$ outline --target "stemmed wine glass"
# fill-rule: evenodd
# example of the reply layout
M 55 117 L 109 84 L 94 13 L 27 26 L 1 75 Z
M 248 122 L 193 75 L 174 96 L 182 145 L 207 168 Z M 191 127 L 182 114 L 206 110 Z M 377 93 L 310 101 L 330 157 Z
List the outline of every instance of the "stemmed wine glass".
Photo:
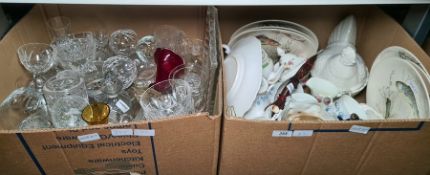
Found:
M 44 85 L 44 80 L 40 76 L 41 74 L 46 72 L 53 67 L 57 53 L 56 49 L 47 44 L 39 43 L 30 43 L 20 46 L 17 50 L 20 62 L 25 68 L 27 70 L 33 74 L 33 78 L 32 82 L 33 88 L 30 88 L 30 90 L 35 92 L 26 93 L 31 96 L 31 100 L 28 101 L 25 107 L 27 111 L 33 111 L 41 108 L 46 110 L 46 102 L 43 96 L 42 89 Z

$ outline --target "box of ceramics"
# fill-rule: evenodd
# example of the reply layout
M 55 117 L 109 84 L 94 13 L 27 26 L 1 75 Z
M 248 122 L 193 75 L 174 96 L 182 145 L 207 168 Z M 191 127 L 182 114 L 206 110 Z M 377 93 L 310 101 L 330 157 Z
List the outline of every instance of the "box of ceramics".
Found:
M 397 22 L 375 6 L 295 6 L 289 7 L 219 7 L 220 27 L 226 55 L 223 61 L 224 94 L 225 98 L 219 173 L 223 175 L 244 174 L 417 174 L 427 174 L 430 170 L 430 123 L 429 95 L 430 81 L 428 72 L 430 68 L 430 58 Z

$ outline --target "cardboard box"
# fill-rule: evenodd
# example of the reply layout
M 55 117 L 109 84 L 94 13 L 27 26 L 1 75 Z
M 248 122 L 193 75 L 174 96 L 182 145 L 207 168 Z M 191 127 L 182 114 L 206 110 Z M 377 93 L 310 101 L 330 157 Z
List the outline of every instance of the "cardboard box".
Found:
M 222 97 L 218 90 L 214 106 L 214 114 L 203 113 L 171 119 L 149 122 L 144 121 L 112 126 L 105 125 L 76 129 L 59 129 L 28 131 L 6 130 L 7 126 L 17 126 L 21 119 L 0 114 L 5 126 L 0 129 L 0 174 L 100 174 L 133 172 L 143 174 L 216 174 L 220 133 Z M 218 58 L 218 54 L 219 33 L 208 31 L 216 29 L 217 21 L 217 10 L 212 7 L 183 7 L 119 6 L 37 5 L 0 41 L 0 99 L 2 100 L 15 88 L 29 80 L 29 75 L 21 66 L 17 57 L 16 50 L 20 45 L 30 42 L 49 42 L 45 21 L 49 16 L 62 15 L 70 17 L 72 21 L 72 32 L 78 32 L 96 29 L 101 26 L 108 32 L 123 28 L 132 28 L 140 35 L 151 33 L 153 27 L 163 24 L 175 25 L 184 30 L 187 34 L 204 40 L 209 46 L 210 57 Z M 221 89 L 223 81 L 217 81 L 217 89 Z
M 356 174 L 392 175 L 397 174 L 420 174 L 424 175 L 430 173 L 430 124 L 428 120 L 366 121 L 304 122 L 289 123 L 285 121 L 281 122 L 263 121 L 252 121 L 230 116 L 225 112 L 222 133 L 222 138 L 219 171 L 220 175 L 259 174 L 307 174 L 311 175 Z M 378 53 L 388 46 L 396 45 L 404 47 L 414 53 L 422 62 L 429 71 L 430 69 L 430 58 L 414 41 L 399 24 L 375 7 L 371 6 L 280 6 L 276 7 L 219 7 L 220 26 L 223 42 L 227 43 L 232 33 L 241 26 L 254 21 L 266 19 L 280 19 L 299 23 L 309 28 L 318 36 L 320 48 L 324 48 L 331 32 L 338 22 L 351 13 L 356 15 L 358 27 L 357 48 L 369 68 Z M 354 125 L 370 127 L 369 133 L 365 134 L 353 133 L 348 130 Z M 365 93 L 361 93 L 358 97 L 361 101 L 365 100 Z

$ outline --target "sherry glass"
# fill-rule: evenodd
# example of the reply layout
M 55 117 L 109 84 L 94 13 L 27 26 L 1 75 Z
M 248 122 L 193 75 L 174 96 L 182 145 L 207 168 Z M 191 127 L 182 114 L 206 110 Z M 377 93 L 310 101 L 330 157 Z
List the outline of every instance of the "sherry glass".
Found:
M 46 109 L 46 102 L 43 96 L 42 89 L 44 84 L 44 80 L 40 76 L 41 74 L 46 72 L 53 67 L 55 60 L 57 54 L 56 49 L 47 44 L 39 43 L 30 43 L 20 46 L 17 50 L 20 62 L 26 69 L 33 74 L 32 84 L 34 88 L 28 88 L 28 91 L 32 91 L 25 94 L 29 95 L 29 99 L 25 106 L 26 111 L 34 111 L 38 109 Z

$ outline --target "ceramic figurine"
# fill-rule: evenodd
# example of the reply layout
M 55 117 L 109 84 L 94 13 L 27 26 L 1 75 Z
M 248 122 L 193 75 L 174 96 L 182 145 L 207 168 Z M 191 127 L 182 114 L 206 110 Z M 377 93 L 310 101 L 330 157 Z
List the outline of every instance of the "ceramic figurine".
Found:
M 326 80 L 316 77 L 312 77 L 304 84 L 311 89 L 311 91 L 312 95 L 316 97 L 319 101 L 322 101 L 323 98 L 328 98 L 331 100 L 332 100 L 336 97 L 340 96 L 341 92 L 342 93 L 338 87 L 332 83 Z
M 351 120 L 352 115 L 354 114 L 358 116 L 358 119 L 366 119 L 368 118 L 366 112 L 361 106 L 355 99 L 348 95 L 343 95 L 335 102 L 338 109 L 339 113 L 343 113 L 344 115 L 339 114 L 338 117 L 339 119 L 344 120 Z
M 269 84 L 273 84 L 280 80 L 283 75 L 288 73 L 295 68 L 297 69 L 295 69 L 297 72 L 299 67 L 300 69 L 300 65 L 304 63 L 305 59 L 299 57 L 293 54 L 289 53 L 287 53 L 282 49 L 278 47 L 277 50 L 279 57 L 280 55 L 280 60 L 273 67 L 273 72 L 269 74 L 268 78 L 267 79 Z M 292 75 L 296 74 L 292 71 Z M 284 80 L 285 82 L 288 79 L 282 78 L 286 80 Z
M 286 119 L 284 118 L 289 118 L 289 116 L 302 113 L 305 113 L 317 116 L 321 114 L 322 110 L 319 104 L 317 99 L 311 95 L 304 93 L 294 93 L 286 100 L 285 105 L 285 110 L 287 110 L 287 115 L 283 116 L 284 120 Z
M 361 108 L 365 111 L 366 115 L 366 117 L 362 117 L 359 119 L 366 120 L 381 120 L 385 119 L 383 115 L 382 117 L 382 114 L 378 112 L 366 104 L 362 103 L 360 103 Z
M 275 99 L 276 94 L 278 90 L 282 84 L 283 83 L 279 82 L 275 84 L 270 86 L 265 94 L 258 94 L 251 108 L 245 113 L 244 118 L 246 119 L 250 119 L 255 120 L 262 119 L 269 120 L 271 117 L 272 112 L 270 107 L 268 107 L 270 103 L 274 101 Z
M 264 78 L 268 78 L 268 77 L 273 70 L 274 64 L 273 60 L 272 60 L 264 50 L 262 50 L 262 54 L 263 56 L 262 60 L 263 75 Z
M 367 83 L 369 74 L 368 69 L 360 55 L 356 51 L 355 47 L 356 31 L 356 24 L 354 16 L 349 16 L 338 24 L 330 36 L 327 48 L 320 53 L 311 72 L 312 76 L 324 79 L 336 85 L 340 90 L 349 92 L 353 95 L 357 94 L 362 90 L 363 90 Z

